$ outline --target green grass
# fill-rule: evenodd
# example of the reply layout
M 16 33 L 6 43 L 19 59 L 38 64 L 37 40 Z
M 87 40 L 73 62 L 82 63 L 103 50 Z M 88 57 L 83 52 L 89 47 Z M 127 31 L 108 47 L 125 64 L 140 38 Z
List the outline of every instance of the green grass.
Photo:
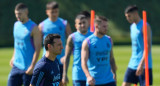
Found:
M 117 66 L 118 66 L 117 75 L 117 86 L 121 86 L 121 85 L 123 81 L 124 74 L 126 70 L 131 54 L 131 47 L 129 46 L 114 46 L 114 49 L 113 49 L 116 62 Z M 11 69 L 10 65 L 9 67 L 9 62 L 12 56 L 13 50 L 13 48 L 1 48 L 0 51 L 0 86 L 6 86 L 7 84 L 8 75 Z M 159 69 L 160 63 L 160 59 L 159 55 L 160 46 L 156 46 L 156 45 L 152 47 L 153 64 L 153 83 L 154 85 L 152 86 L 159 86 L 160 84 L 160 67 Z M 73 58 L 72 56 L 71 59 L 68 73 L 69 79 L 69 85 L 67 86 L 72 86 L 72 78 L 71 80 L 72 74 L 71 75 L 72 70 L 72 66 Z

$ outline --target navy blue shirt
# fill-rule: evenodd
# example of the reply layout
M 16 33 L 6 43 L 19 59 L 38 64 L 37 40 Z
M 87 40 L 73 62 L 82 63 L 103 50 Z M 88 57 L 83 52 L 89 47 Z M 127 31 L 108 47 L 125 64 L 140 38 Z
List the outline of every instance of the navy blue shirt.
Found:
M 31 84 L 35 86 L 59 86 L 60 78 L 60 71 L 59 64 L 57 58 L 53 61 L 50 60 L 44 56 L 41 60 L 38 61 L 34 69 L 32 78 L 31 80 Z

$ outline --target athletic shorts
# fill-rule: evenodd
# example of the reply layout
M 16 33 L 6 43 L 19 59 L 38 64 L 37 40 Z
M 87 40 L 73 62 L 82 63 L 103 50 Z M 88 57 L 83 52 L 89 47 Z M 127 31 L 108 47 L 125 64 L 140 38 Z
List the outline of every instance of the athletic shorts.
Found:
M 32 75 L 27 75 L 24 70 L 22 70 L 18 68 L 15 66 L 14 65 L 9 75 L 8 81 L 8 85 L 6 86 L 22 86 L 23 83 L 23 86 L 29 86 L 31 79 Z
M 145 86 L 145 68 L 143 71 L 142 75 L 138 76 L 136 76 L 136 70 L 129 68 L 127 68 L 127 70 L 125 74 L 124 81 L 124 82 L 137 84 L 139 81 L 140 86 Z M 149 69 L 149 84 L 152 85 L 152 69 Z
M 86 81 L 84 80 L 73 80 L 73 86 L 86 86 Z
M 106 84 L 94 85 L 95 86 L 116 86 L 116 83 L 115 82 L 111 82 Z M 90 85 L 89 84 L 89 86 L 90 86 Z

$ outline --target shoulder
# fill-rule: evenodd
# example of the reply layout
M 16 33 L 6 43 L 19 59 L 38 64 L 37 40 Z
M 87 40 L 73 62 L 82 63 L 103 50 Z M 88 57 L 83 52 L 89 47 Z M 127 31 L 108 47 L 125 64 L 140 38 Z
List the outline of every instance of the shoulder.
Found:
M 94 36 L 96 35 L 92 34 L 85 39 L 92 39 L 96 37 Z
M 67 20 L 64 19 L 60 17 L 58 17 L 58 20 L 62 22 L 66 27 L 67 24 Z
M 32 32 L 32 29 L 37 28 L 37 24 L 33 21 L 31 19 L 29 20 L 30 24 L 29 22 L 30 26 L 31 29 L 30 29 Z
M 88 44 L 88 47 L 91 43 L 91 41 L 94 37 L 94 35 L 90 35 L 90 36 L 86 38 L 83 42 L 84 44 Z
M 130 29 L 131 28 L 137 24 L 133 23 L 130 25 Z
M 45 58 L 43 57 L 36 63 L 35 70 L 36 68 L 41 69 L 46 69 L 46 68 L 48 64 Z
M 16 21 L 14 24 L 14 26 L 16 26 L 22 23 L 20 21 Z
M 73 37 L 77 35 L 79 33 L 77 31 L 72 33 L 71 32 L 70 36 Z
M 73 33 L 69 35 L 69 36 L 73 37 L 76 33 L 77 32 L 73 32 Z
M 73 33 L 69 35 L 70 38 L 75 39 L 77 32 L 73 32 Z
M 106 39 L 110 39 L 111 41 L 112 38 L 110 36 L 106 35 L 105 36 Z
M 39 63 L 38 61 L 35 67 L 35 69 L 44 70 L 47 64 L 47 63 L 43 61 L 39 61 Z
M 21 22 L 17 21 L 13 24 L 17 24 Z
M 46 18 L 46 19 L 39 23 L 39 25 L 44 24 L 44 23 L 49 21 L 49 18 Z
M 68 21 L 60 17 L 58 17 L 58 20 L 63 21 Z
M 89 44 L 95 39 L 95 35 L 93 34 L 91 34 L 91 35 L 87 37 L 84 41 L 85 41 Z
M 105 36 L 106 39 L 109 39 L 109 41 L 113 42 L 112 41 L 112 38 L 110 36 L 106 35 Z

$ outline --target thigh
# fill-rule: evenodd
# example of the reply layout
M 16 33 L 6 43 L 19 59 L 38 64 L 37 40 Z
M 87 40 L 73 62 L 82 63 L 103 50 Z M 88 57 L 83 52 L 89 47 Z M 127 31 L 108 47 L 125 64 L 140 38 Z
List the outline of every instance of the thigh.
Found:
M 24 72 L 23 77 L 23 85 L 25 86 L 29 86 L 30 84 L 30 80 L 31 82 L 32 75 L 29 75 Z
M 145 86 L 145 69 L 142 74 L 142 75 L 139 76 L 139 80 L 140 86 Z M 149 69 L 149 83 L 151 86 L 153 82 L 152 69 Z
M 137 84 L 138 82 L 138 78 L 135 73 L 136 73 L 136 70 L 130 69 L 132 68 L 127 68 L 127 70 L 125 74 L 124 81 L 124 82 L 128 83 L 132 83 Z
M 21 70 L 20 70 L 16 67 L 14 65 L 9 75 L 8 81 L 7 85 L 8 84 L 7 86 L 22 86 L 22 77 Z
M 114 82 L 110 82 L 110 83 L 98 85 L 94 85 L 97 86 L 116 86 L 116 83 Z
M 86 81 L 84 80 L 73 80 L 73 86 L 86 86 Z

